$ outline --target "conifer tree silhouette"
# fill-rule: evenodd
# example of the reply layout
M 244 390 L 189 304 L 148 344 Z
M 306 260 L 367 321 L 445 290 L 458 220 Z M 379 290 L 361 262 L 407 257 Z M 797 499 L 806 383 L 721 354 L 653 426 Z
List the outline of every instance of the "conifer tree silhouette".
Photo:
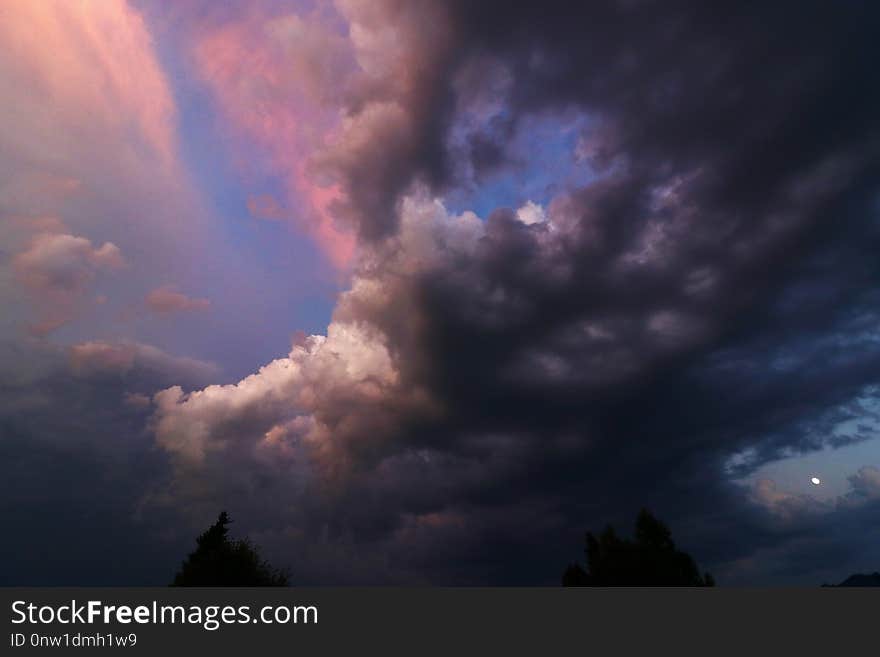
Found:
M 285 572 L 274 568 L 260 556 L 258 549 L 248 539 L 232 540 L 228 537 L 228 526 L 231 521 L 228 515 L 224 510 L 213 525 L 196 539 L 197 547 L 182 564 L 180 571 L 176 575 L 170 586 L 288 586 L 288 576 Z
M 677 549 L 672 539 L 670 530 L 644 508 L 637 517 L 634 540 L 620 538 L 610 525 L 597 537 L 588 532 L 586 538 L 587 570 L 577 564 L 571 564 L 562 575 L 563 586 L 715 586 L 714 578 L 708 573 L 701 575 L 695 561 L 689 554 Z

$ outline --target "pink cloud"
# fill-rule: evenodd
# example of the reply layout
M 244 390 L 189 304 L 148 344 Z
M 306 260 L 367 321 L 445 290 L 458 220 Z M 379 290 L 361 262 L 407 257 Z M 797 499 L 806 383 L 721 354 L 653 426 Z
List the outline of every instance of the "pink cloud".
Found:
M 31 322 L 27 324 L 26 328 L 28 335 L 37 338 L 44 338 L 69 323 L 72 317 L 65 313 L 58 315 L 45 317 L 37 322 Z
M 118 247 L 112 243 L 106 242 L 99 247 L 94 246 L 88 239 L 65 233 L 43 233 L 37 234 L 27 250 L 14 257 L 13 266 L 23 283 L 30 288 L 41 293 L 72 295 L 79 295 L 88 283 L 92 281 L 99 270 L 122 268 L 125 262 Z
M 414 164 L 434 121 L 419 119 L 419 113 L 434 106 L 440 95 L 434 82 L 455 51 L 444 9 L 379 0 L 342 0 L 309 12 L 280 14 L 251 9 L 239 18 L 205 25 L 196 31 L 194 58 L 196 70 L 212 91 L 233 136 L 241 142 L 235 153 L 253 169 L 252 155 L 254 144 L 261 150 L 270 170 L 284 183 L 291 219 L 311 235 L 333 263 L 344 269 L 354 255 L 356 235 L 368 241 L 387 235 L 396 223 L 396 201 L 411 183 L 434 173 Z
M 217 376 L 218 368 L 212 363 L 191 358 L 171 355 L 154 346 L 137 342 L 120 342 L 91 341 L 72 345 L 68 350 L 69 365 L 74 374 L 85 377 L 96 376 L 121 376 L 138 369 L 164 373 L 172 377 L 190 380 L 207 380 Z M 137 402 L 137 399 L 128 399 L 129 403 Z
M 122 265 L 122 251 L 131 262 L 128 282 L 138 285 L 155 279 L 157 269 L 165 279 L 182 280 L 193 267 L 192 255 L 170 247 L 198 240 L 205 258 L 214 256 L 209 215 L 178 154 L 177 113 L 171 87 L 159 62 L 156 45 L 144 16 L 126 1 L 78 2 L 47 0 L 43 2 L 12 1 L 0 8 L 0 88 L 11 90 L 0 104 L 0 150 L 10 169 L 0 186 L 5 211 L 27 220 L 0 216 L 0 239 L 6 251 L 17 255 L 0 266 L 16 286 L 8 293 L 19 305 L 7 311 L 14 325 L 24 325 L 37 310 L 28 330 L 35 336 L 45 336 L 76 317 L 95 324 L 106 321 L 115 302 L 121 301 L 122 285 L 115 285 L 111 297 L 90 294 L 93 281 Z M 107 310 L 99 314 L 87 312 L 106 302 Z
M 123 1 L 83 3 L 47 0 L 39 2 L 4 2 L 0 31 L 0 77 L 17 88 L 13 103 L 4 102 L 0 110 L 0 136 L 14 151 L 30 151 L 30 160 L 56 164 L 61 160 L 74 156 L 82 139 L 91 140 L 94 153 L 115 136 L 123 136 L 128 144 L 128 153 L 116 153 L 115 167 L 136 166 L 146 157 L 153 168 L 171 169 L 175 161 L 174 103 L 164 75 L 153 53 L 153 43 L 142 16 Z M 62 175 L 62 191 L 68 190 L 74 178 Z M 41 134 L 39 142 L 33 139 L 34 134 Z
M 294 14 L 278 17 L 252 16 L 240 21 L 198 31 L 194 53 L 195 67 L 211 89 L 223 115 L 236 136 L 243 138 L 242 151 L 255 144 L 267 159 L 272 170 L 284 183 L 287 197 L 284 205 L 267 196 L 252 196 L 248 207 L 254 216 L 273 219 L 288 218 L 312 237 L 335 266 L 346 269 L 354 253 L 355 240 L 352 232 L 338 224 L 331 212 L 332 205 L 341 195 L 340 189 L 329 181 L 317 179 L 309 173 L 307 164 L 311 156 L 329 137 L 337 122 L 338 109 L 333 108 L 349 74 L 352 63 L 348 40 L 325 25 L 316 17 L 302 18 Z M 297 211 L 283 211 L 285 205 Z
M 70 366 L 76 374 L 87 375 L 103 372 L 124 373 L 132 369 L 135 359 L 135 353 L 133 349 L 103 342 L 87 342 L 71 346 L 69 353 Z
M 151 291 L 146 298 L 146 303 L 149 309 L 161 315 L 168 315 L 179 312 L 187 312 L 207 310 L 210 306 L 210 300 L 203 298 L 192 298 L 178 291 L 172 286 L 164 286 Z
M 123 268 L 126 264 L 118 247 L 114 243 L 106 242 L 99 246 L 83 237 L 64 232 L 63 224 L 51 217 L 34 220 L 31 228 L 44 229 L 31 238 L 30 243 L 11 260 L 12 270 L 41 317 L 37 321 L 28 324 L 27 331 L 34 337 L 44 337 L 68 323 L 82 308 L 85 294 L 99 273 Z
M 150 407 L 152 402 L 150 396 L 142 393 L 130 392 L 126 392 L 123 396 L 123 403 L 127 406 L 138 409 L 145 409 Z

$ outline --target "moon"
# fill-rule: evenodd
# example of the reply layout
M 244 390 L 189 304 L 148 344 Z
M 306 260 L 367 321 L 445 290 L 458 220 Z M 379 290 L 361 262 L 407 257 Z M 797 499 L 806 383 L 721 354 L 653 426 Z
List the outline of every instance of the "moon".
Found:
M 811 481 L 812 484 L 817 486 L 821 484 L 821 482 L 820 478 L 813 476 L 810 481 Z

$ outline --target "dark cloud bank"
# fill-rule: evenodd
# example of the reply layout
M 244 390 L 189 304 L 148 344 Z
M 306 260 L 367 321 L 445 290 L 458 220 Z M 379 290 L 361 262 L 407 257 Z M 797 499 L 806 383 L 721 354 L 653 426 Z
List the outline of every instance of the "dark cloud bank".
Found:
M 301 583 L 557 583 L 564 565 L 578 556 L 584 530 L 629 521 L 644 504 L 670 523 L 679 542 L 723 583 L 819 583 L 880 562 L 880 490 L 870 469 L 853 478 L 853 493 L 830 506 L 767 488 L 749 490 L 730 482 L 729 458 L 746 452 L 734 474 L 743 475 L 784 454 L 818 449 L 833 439 L 830 430 L 874 402 L 880 369 L 877 292 L 880 87 L 876 75 L 880 14 L 871 4 L 634 2 L 610 3 L 376 3 L 352 11 L 365 27 L 393 23 L 408 40 L 402 54 L 418 75 L 391 85 L 375 78 L 351 90 L 351 115 L 388 105 L 405 128 L 393 142 L 372 123 L 355 153 L 336 151 L 315 161 L 344 184 L 348 200 L 336 210 L 359 228 L 361 255 L 351 290 L 340 299 L 327 337 L 303 340 L 291 353 L 235 386 L 164 390 L 152 410 L 136 408 L 142 397 L 130 397 L 125 411 L 107 409 L 125 386 L 89 372 L 68 387 L 59 374 L 39 384 L 55 410 L 31 421 L 17 409 L 4 410 L 5 517 L 13 520 L 5 542 L 4 581 L 34 583 L 162 580 L 196 528 L 223 507 Z M 579 146 L 580 165 L 593 170 L 589 184 L 557 193 L 541 221 L 525 224 L 512 209 L 499 208 L 482 222 L 471 216 L 450 216 L 432 195 L 517 171 L 504 146 L 527 118 L 575 112 L 588 118 Z M 66 561 L 36 562 L 32 550 L 64 540 Z M 161 380 L 147 367 L 143 394 L 187 380 Z M 93 555 L 127 551 L 136 558 L 110 567 Z M 488 120 L 468 119 L 487 101 L 502 108 Z M 452 146 L 450 135 L 464 125 L 468 137 Z M 868 437 L 858 430 L 833 445 Z

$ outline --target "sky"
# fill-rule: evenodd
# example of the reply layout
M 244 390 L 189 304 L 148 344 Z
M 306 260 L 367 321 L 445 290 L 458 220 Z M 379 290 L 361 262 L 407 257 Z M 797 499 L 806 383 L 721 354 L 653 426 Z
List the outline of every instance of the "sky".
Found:
M 880 87 L 876 74 L 880 12 L 868 2 L 701 3 L 692 0 L 522 3 L 413 0 L 11 2 L 0 7 L 0 506 L 6 530 L 0 551 L 0 585 L 164 584 L 220 509 L 298 584 L 557 584 L 567 564 L 582 557 L 584 532 L 613 524 L 625 532 L 643 506 L 669 523 L 677 542 L 724 586 L 812 586 L 880 568 L 880 260 Z

